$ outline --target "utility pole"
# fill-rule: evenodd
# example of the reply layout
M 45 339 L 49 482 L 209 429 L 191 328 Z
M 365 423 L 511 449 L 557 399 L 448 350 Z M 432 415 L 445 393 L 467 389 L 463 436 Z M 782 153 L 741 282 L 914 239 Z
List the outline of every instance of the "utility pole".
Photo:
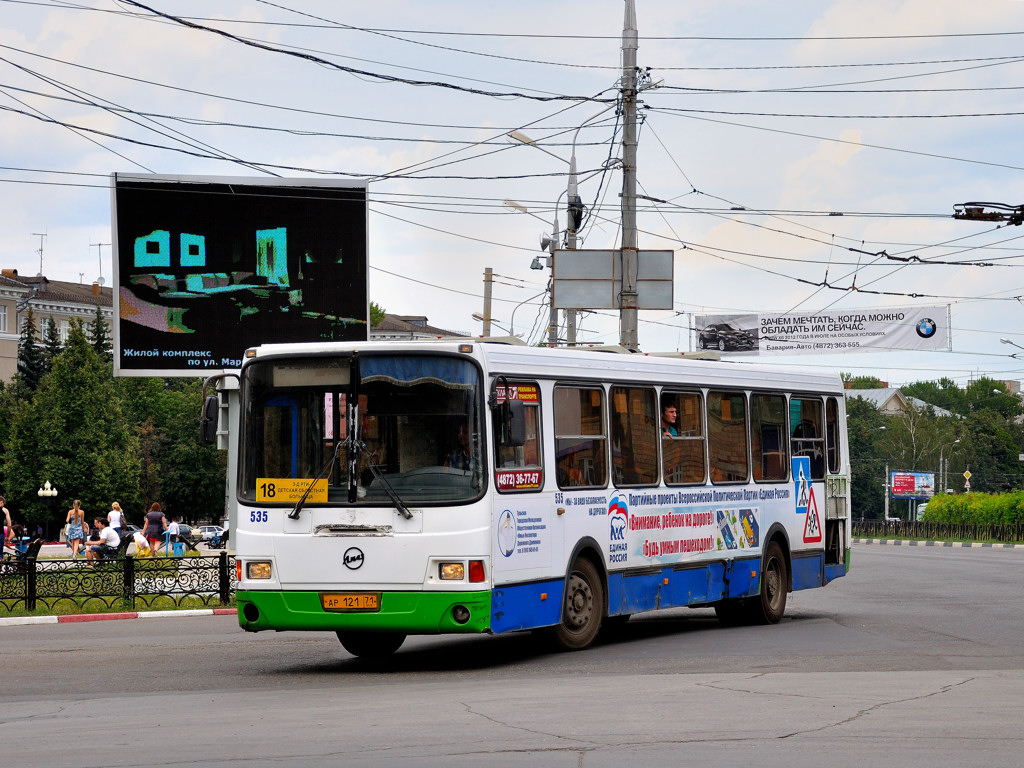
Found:
M 583 206 L 578 190 L 577 174 L 575 152 L 575 136 L 574 139 L 574 150 L 570 161 L 569 176 L 567 190 L 567 249 L 573 250 L 577 249 L 577 231 L 582 222 Z M 567 345 L 573 348 L 576 344 L 576 324 L 577 316 L 575 310 L 566 310 L 566 323 Z
M 886 463 L 885 470 L 885 477 L 883 482 L 884 492 L 884 518 L 888 521 L 889 515 L 889 465 Z
M 621 94 L 621 105 L 623 121 L 623 182 L 621 198 L 622 237 L 621 260 L 620 326 L 620 345 L 634 351 L 638 348 L 638 299 L 636 281 L 638 262 L 638 245 L 636 215 L 636 182 L 637 140 L 636 136 L 637 108 L 637 86 L 636 67 L 638 39 L 634 0 L 625 0 L 625 15 L 622 42 L 623 64 Z
M 38 236 L 40 239 L 40 246 L 38 250 L 39 257 L 40 263 L 38 277 L 43 277 L 43 261 L 44 241 L 48 234 L 44 233 L 33 233 L 32 232 L 33 236 Z
M 483 335 L 485 338 L 491 336 L 491 315 L 492 295 L 493 273 L 492 268 L 488 267 L 484 269 L 484 295 L 483 318 Z

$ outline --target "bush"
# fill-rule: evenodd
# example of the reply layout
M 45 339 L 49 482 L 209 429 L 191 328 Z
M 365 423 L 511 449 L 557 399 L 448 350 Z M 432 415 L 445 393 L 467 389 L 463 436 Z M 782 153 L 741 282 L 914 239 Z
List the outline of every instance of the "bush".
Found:
M 1001 494 L 977 493 L 935 496 L 929 502 L 922 519 L 926 522 L 961 524 L 1002 525 L 1024 524 L 1024 490 Z

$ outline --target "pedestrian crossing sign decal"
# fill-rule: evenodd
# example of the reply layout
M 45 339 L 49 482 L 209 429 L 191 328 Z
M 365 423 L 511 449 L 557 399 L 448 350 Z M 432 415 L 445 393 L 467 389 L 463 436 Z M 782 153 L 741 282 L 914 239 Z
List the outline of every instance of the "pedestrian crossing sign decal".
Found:
M 812 485 L 809 491 L 809 495 L 803 535 L 803 541 L 806 543 L 820 543 L 822 540 L 822 534 L 819 514 Z

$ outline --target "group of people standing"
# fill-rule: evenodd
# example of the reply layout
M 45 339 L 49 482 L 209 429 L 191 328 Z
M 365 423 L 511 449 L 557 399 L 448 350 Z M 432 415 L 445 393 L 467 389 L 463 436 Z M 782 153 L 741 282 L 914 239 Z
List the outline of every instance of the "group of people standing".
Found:
M 75 499 L 66 517 L 66 541 L 72 552 L 72 559 L 77 559 L 80 551 L 84 551 L 89 561 L 115 553 L 125 532 L 126 520 L 124 513 L 118 502 L 113 502 L 105 518 L 97 516 L 93 521 L 99 538 L 85 550 L 90 531 L 80 500 Z M 153 502 L 144 519 L 142 534 L 149 544 L 151 551 L 156 552 L 164 539 L 165 531 L 171 530 L 173 534 L 176 523 L 169 524 L 158 502 Z

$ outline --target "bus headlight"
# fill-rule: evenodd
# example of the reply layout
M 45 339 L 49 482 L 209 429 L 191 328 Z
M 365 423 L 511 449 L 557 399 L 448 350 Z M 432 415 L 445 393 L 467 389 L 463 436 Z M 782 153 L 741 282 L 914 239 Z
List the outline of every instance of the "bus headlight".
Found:
M 465 567 L 463 563 L 459 562 L 443 562 L 439 564 L 439 578 L 442 580 L 464 580 L 465 574 Z
M 272 571 L 271 562 L 267 561 L 252 561 L 246 563 L 246 577 L 251 580 L 268 580 L 272 578 Z

